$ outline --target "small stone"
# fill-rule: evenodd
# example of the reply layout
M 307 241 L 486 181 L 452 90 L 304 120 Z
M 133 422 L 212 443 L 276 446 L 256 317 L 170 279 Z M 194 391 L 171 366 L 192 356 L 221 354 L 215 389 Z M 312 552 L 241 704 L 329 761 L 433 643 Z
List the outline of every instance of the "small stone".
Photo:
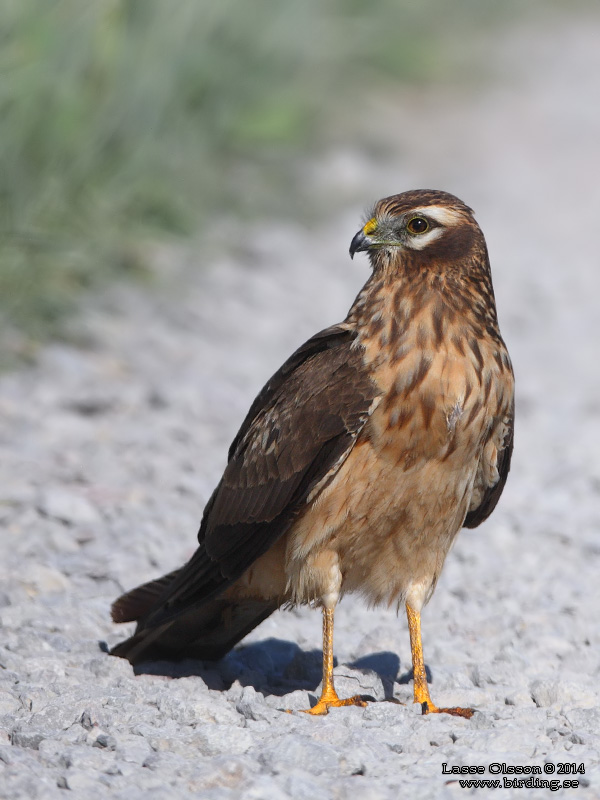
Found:
M 12 764 L 11 753 L 11 746 L 6 746 L 3 742 L 0 748 L 0 761 L 8 765 Z
M 65 766 L 66 762 L 65 747 L 64 743 L 55 739 L 45 739 L 39 743 L 38 749 L 40 762 L 54 766 L 58 765 Z
M 311 708 L 309 692 L 304 690 L 296 690 L 280 697 L 273 695 L 267 696 L 266 703 L 270 706 L 281 711 L 305 711 Z
M 51 526 L 47 533 L 49 543 L 54 551 L 61 553 L 76 554 L 80 548 L 80 543 L 76 534 L 78 533 L 75 529 L 66 526 L 57 520 Z
M 290 796 L 281 789 L 277 784 L 274 779 L 266 775 L 262 775 L 257 778 L 253 779 L 251 783 L 244 788 L 243 796 L 245 800 L 280 800 L 289 800 Z
M 45 734 L 38 731 L 14 731 L 11 736 L 11 742 L 13 746 L 16 746 L 29 749 L 37 750 L 41 741 L 45 738 Z
M 518 688 L 523 682 L 523 672 L 522 665 L 518 663 L 514 663 L 498 660 L 490 661 L 475 665 L 471 671 L 471 679 L 473 684 L 479 688 L 484 688 L 489 685 L 502 685 Z
M 313 741 L 304 735 L 290 734 L 279 738 L 276 743 L 264 749 L 259 757 L 262 763 L 274 773 L 284 773 L 294 768 L 305 770 L 313 774 L 337 773 L 339 765 L 338 755 L 334 749 L 325 743 Z
M 97 510 L 85 497 L 72 491 L 58 487 L 46 489 L 42 492 L 38 501 L 38 509 L 42 514 L 68 524 L 75 525 L 93 525 L 100 522 L 101 518 Z
M 116 750 L 117 758 L 123 761 L 132 763 L 142 765 L 146 759 L 152 752 L 150 744 L 144 739 L 138 736 L 131 736 L 124 740 L 119 741 Z
M 97 796 L 98 792 L 98 782 L 96 777 L 92 774 L 83 770 L 68 770 L 64 777 L 64 788 L 74 791 L 88 792 L 90 796 Z
M 251 732 L 246 728 L 231 727 L 230 725 L 214 724 L 207 724 L 198 729 L 193 739 L 193 746 L 197 748 L 202 755 L 211 756 L 222 754 L 244 754 L 254 743 Z
M 533 701 L 531 693 L 524 690 L 517 690 L 506 695 L 504 701 L 506 705 L 515 706 L 530 706 Z
M 82 714 L 80 721 L 80 723 L 84 728 L 89 731 L 93 728 L 93 724 L 91 715 L 89 711 L 85 710 Z
M 314 777 L 306 772 L 294 768 L 286 779 L 285 788 L 289 796 L 297 800 L 329 800 L 331 796 L 330 792 L 317 782 Z
M 242 695 L 236 704 L 236 710 L 247 719 L 254 720 L 272 720 L 276 711 L 265 704 L 265 700 L 263 695 L 250 686 L 243 687 Z
M 45 737 L 52 737 L 70 728 L 77 722 L 81 721 L 81 714 L 73 706 L 69 700 L 63 699 L 63 702 L 54 701 L 46 705 L 39 711 L 32 714 L 27 721 L 26 726 L 32 731 L 39 732 Z M 80 728 L 79 732 L 83 733 Z
M 51 594 L 64 592 L 70 589 L 72 585 L 70 579 L 56 569 L 42 564 L 31 564 L 28 568 L 25 580 L 28 585 L 32 587 L 36 592 L 44 594 Z
M 334 671 L 334 681 L 336 690 L 340 698 L 348 698 L 356 695 L 365 696 L 365 699 L 371 698 L 376 701 L 380 701 L 385 699 L 386 693 L 382 679 L 374 670 L 355 668 L 345 665 L 340 665 Z M 317 688 L 317 695 L 321 694 L 322 684 Z M 389 688 L 391 692 L 391 682 Z
M 594 693 L 574 682 L 545 680 L 536 680 L 531 684 L 530 689 L 532 699 L 538 707 L 546 707 L 555 705 L 574 704 L 588 706 L 594 705 Z
M 372 746 L 362 741 L 352 741 L 340 751 L 340 773 L 348 775 L 366 775 L 377 774 L 385 760 L 385 752 L 375 750 Z
M 377 723 L 377 726 L 397 725 L 406 718 L 407 711 L 407 707 L 412 707 L 413 703 L 407 705 L 391 701 L 385 702 L 369 703 L 365 709 L 363 714 L 363 718 L 366 723 Z
M 105 749 L 110 751 L 114 751 L 117 746 L 117 741 L 114 737 L 109 734 L 102 732 L 104 733 L 99 733 L 94 741 L 92 746 Z
M 0 691 L 0 716 L 7 714 L 12 714 L 21 708 L 21 704 L 17 697 L 6 691 Z
M 235 680 L 228 690 L 226 691 L 226 695 L 228 699 L 236 703 L 241 699 L 245 687 L 242 686 L 238 680 Z
M 193 713 L 191 724 L 206 722 L 232 726 L 231 727 L 240 725 L 240 716 L 228 701 L 225 696 L 218 693 L 210 693 L 203 695 L 195 701 L 190 699 L 188 702 L 190 708 Z
M 110 396 L 90 395 L 92 394 L 70 399 L 64 403 L 65 408 L 83 416 L 97 416 L 106 413 L 112 409 L 116 404 L 115 398 Z
M 95 678 L 102 679 L 109 679 L 106 681 L 102 681 L 102 683 L 108 682 L 112 685 L 116 685 L 120 681 L 124 679 L 130 679 L 133 674 L 131 664 L 126 660 L 105 655 L 96 657 L 85 664 L 85 669 L 89 671 Z
M 474 713 L 469 722 L 471 728 L 477 730 L 485 730 L 493 728 L 493 718 L 484 713 L 478 709 L 474 709 Z
M 564 715 L 573 728 L 581 731 L 596 734 L 600 729 L 600 708 L 574 708 L 566 711 Z

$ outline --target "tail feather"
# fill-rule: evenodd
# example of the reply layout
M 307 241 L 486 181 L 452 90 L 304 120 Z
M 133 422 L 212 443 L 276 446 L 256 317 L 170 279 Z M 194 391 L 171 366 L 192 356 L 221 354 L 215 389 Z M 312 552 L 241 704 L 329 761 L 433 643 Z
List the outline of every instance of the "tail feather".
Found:
M 245 636 L 279 607 L 280 603 L 276 600 L 266 600 L 251 598 L 231 600 L 224 595 L 196 607 L 192 607 L 170 620 L 155 627 L 143 627 L 143 622 L 139 624 L 135 634 L 112 649 L 110 654 L 128 659 L 134 665 L 144 662 L 160 660 L 176 661 L 186 658 L 195 658 L 203 660 L 219 660 Z M 134 609 L 138 599 L 134 596 L 140 591 L 140 608 L 148 590 L 152 593 L 152 584 L 147 584 L 116 601 L 117 613 L 129 616 L 128 612 Z M 133 598 L 124 603 L 122 613 L 120 602 L 131 594 Z
M 121 623 L 137 621 L 148 614 L 156 605 L 167 588 L 182 570 L 178 569 L 166 575 L 135 588 L 119 597 L 111 606 L 111 618 L 116 623 Z

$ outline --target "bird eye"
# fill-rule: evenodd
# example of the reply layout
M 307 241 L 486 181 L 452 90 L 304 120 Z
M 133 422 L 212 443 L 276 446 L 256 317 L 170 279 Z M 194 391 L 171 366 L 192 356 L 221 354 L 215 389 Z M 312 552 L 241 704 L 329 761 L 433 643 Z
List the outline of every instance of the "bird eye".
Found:
M 428 231 L 429 227 L 429 223 L 427 219 L 423 217 L 414 217 L 407 223 L 407 229 L 410 233 L 415 234 L 422 234 Z

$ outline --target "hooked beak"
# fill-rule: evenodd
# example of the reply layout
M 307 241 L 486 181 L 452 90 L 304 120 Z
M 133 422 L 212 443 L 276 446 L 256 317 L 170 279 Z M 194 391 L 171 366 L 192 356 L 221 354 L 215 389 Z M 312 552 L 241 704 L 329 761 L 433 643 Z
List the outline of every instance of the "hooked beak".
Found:
M 364 233 L 364 229 L 361 229 L 353 238 L 351 242 L 349 250 L 351 258 L 353 258 L 355 253 L 368 250 L 372 243 L 368 236 Z

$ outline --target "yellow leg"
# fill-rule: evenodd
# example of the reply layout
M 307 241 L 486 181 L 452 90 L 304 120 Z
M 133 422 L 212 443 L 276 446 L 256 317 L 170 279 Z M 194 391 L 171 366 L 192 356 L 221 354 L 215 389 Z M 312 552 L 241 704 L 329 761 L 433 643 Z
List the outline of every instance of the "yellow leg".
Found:
M 410 639 L 413 668 L 414 690 L 414 702 L 421 704 L 423 714 L 432 713 L 447 713 L 452 715 L 470 718 L 474 713 L 473 709 L 456 707 L 450 708 L 439 708 L 433 704 L 430 697 L 426 675 L 422 646 L 421 633 L 420 613 L 413 610 L 407 602 L 406 607 Z
M 333 677 L 333 642 L 334 610 L 323 607 L 323 671 L 322 692 L 318 702 L 313 708 L 304 712 L 314 715 L 326 715 L 330 707 L 336 707 L 352 705 L 365 707 L 367 703 L 358 695 L 347 699 L 340 699 L 335 691 Z

